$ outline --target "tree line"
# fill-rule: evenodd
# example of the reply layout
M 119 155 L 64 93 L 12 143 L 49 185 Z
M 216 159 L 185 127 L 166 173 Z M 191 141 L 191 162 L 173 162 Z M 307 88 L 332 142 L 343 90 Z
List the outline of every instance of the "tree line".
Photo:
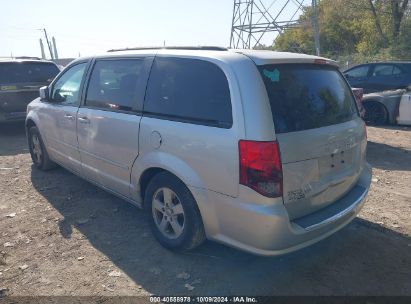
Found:
M 335 59 L 349 64 L 374 60 L 392 60 L 396 59 L 411 60 L 411 3 L 407 0 L 318 0 L 318 21 L 320 32 L 321 55 Z M 307 6 L 300 17 L 298 26 L 287 29 L 277 38 L 273 46 L 274 50 L 300 52 L 310 54 L 315 54 L 314 35 L 311 21 L 312 17 L 312 7 Z

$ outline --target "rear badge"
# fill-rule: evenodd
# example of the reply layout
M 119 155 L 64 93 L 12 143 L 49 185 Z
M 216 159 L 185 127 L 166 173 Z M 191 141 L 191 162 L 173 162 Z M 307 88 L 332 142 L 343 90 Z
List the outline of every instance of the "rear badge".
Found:
M 329 140 L 327 144 L 324 145 L 324 151 L 333 155 L 337 153 L 340 151 L 348 150 L 355 146 L 356 142 L 355 137 L 351 137 L 344 140 L 337 141 L 333 140 Z
M 298 189 L 300 190 L 296 190 L 288 191 L 288 200 L 290 201 L 294 201 L 298 200 L 303 199 L 305 198 L 305 194 L 302 189 Z
M 310 184 L 305 184 L 307 185 L 304 185 L 303 189 L 288 191 L 288 201 L 294 201 L 298 200 L 305 199 L 307 194 L 308 194 L 311 192 L 312 188 Z

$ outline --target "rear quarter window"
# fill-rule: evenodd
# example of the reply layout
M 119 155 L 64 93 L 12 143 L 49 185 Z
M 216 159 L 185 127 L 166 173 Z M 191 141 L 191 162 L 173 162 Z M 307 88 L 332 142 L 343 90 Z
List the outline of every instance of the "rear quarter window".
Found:
M 404 63 L 406 64 L 402 64 L 398 65 L 404 70 L 404 72 L 408 74 L 411 73 L 411 63 Z
M 157 57 L 154 61 L 149 80 L 144 107 L 144 112 L 148 115 L 154 115 L 160 118 L 190 123 L 207 125 L 225 128 L 230 128 L 232 125 L 232 112 L 229 87 L 227 79 L 223 71 L 215 64 L 207 61 L 195 59 L 167 57 Z
M 279 64 L 277 65 L 267 65 L 259 66 L 260 73 L 265 85 L 269 99 L 276 133 L 282 133 L 299 131 L 317 128 L 345 122 L 351 120 L 358 115 L 353 96 L 350 88 L 339 71 L 335 68 L 327 66 L 312 64 Z

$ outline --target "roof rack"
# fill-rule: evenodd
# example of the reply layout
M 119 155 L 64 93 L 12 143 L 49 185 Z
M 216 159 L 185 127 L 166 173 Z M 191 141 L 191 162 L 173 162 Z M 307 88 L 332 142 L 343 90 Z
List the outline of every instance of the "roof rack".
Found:
M 38 57 L 24 56 L 19 56 L 15 57 L 12 57 L 16 59 L 20 59 L 35 60 L 41 60 L 43 59 Z
M 47 59 L 38 58 L 40 57 L 23 56 L 0 56 L 0 60 L 45 60 Z
M 111 49 L 106 52 L 110 52 L 126 51 L 135 50 L 158 50 L 162 49 L 179 50 L 199 50 L 220 51 L 227 51 L 228 49 L 224 47 L 212 46 L 166 46 L 164 47 L 135 47 L 129 48 Z

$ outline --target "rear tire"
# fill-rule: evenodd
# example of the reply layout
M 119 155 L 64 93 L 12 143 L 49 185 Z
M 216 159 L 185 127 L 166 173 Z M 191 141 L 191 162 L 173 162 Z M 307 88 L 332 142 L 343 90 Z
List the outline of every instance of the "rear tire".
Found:
M 30 154 L 34 165 L 39 169 L 45 171 L 56 167 L 56 164 L 50 160 L 50 159 L 44 144 L 39 131 L 37 127 L 33 126 L 28 130 L 28 142 Z
M 385 125 L 387 122 L 388 118 L 388 114 L 386 108 L 381 104 L 377 102 L 368 102 L 363 105 L 365 109 L 364 121 L 369 125 Z
M 166 248 L 173 250 L 190 250 L 202 244 L 206 240 L 202 219 L 196 202 L 190 191 L 183 182 L 168 172 L 163 172 L 154 176 L 149 183 L 144 196 L 144 203 L 147 217 L 153 234 L 159 243 Z

